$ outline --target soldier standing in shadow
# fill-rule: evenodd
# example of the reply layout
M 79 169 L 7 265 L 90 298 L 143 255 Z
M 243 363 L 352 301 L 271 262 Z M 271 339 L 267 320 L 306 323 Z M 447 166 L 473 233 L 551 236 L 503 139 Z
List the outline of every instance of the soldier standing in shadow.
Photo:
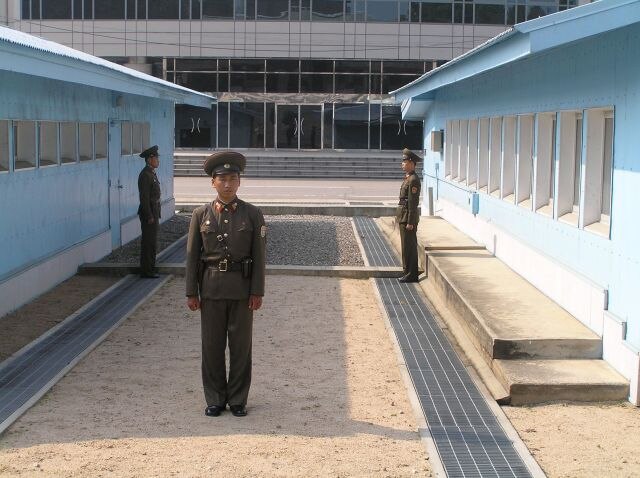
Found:
M 420 159 L 417 155 L 410 150 L 406 148 L 403 150 L 402 169 L 405 173 L 405 177 L 400 189 L 399 202 L 396 215 L 396 222 L 399 226 L 400 232 L 402 256 L 402 263 L 404 275 L 398 279 L 401 282 L 418 282 L 419 278 L 417 250 L 417 229 L 419 218 L 418 207 L 421 185 L 420 180 L 415 172 L 416 164 Z
M 140 204 L 138 209 L 138 213 L 141 225 L 140 268 L 140 276 L 144 278 L 155 278 L 159 277 L 156 271 L 155 267 L 157 244 L 157 238 L 160 215 L 160 200 L 161 194 L 159 181 L 155 172 L 159 165 L 159 159 L 158 146 L 154 145 L 138 155 L 145 160 L 146 165 L 140 173 L 138 179 L 139 200 Z

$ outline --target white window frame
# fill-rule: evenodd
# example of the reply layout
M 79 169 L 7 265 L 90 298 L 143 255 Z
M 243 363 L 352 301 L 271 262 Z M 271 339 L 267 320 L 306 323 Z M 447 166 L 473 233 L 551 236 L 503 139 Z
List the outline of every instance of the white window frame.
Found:
M 501 167 L 502 153 L 502 117 L 491 117 L 490 122 L 489 151 L 489 166 L 487 192 L 494 196 L 500 196 Z
M 93 128 L 94 134 L 94 147 L 93 145 L 94 153 L 94 158 L 97 160 L 108 159 L 108 122 L 98 122 L 94 124 Z M 101 129 L 103 129 L 102 134 L 102 144 L 104 147 L 104 151 L 99 147 L 101 143 L 98 142 L 98 138 L 100 137 Z
M 11 133 L 12 129 L 11 121 L 6 119 L 0 119 L 0 127 L 4 132 L 4 136 L 6 139 L 6 144 L 0 143 L 0 157 L 6 157 L 6 170 L 0 170 L 0 174 L 7 174 L 11 172 L 12 168 L 12 162 L 11 139 Z M 2 126 L 3 122 L 5 124 L 4 129 Z
M 478 144 L 478 119 L 469 119 L 468 152 L 467 184 L 470 188 L 477 189 L 478 181 L 478 155 L 479 151 Z
M 89 122 L 78 122 L 78 153 L 79 161 L 80 163 L 92 161 L 95 159 L 94 128 L 93 123 Z M 88 157 L 82 155 L 83 151 L 83 138 L 89 138 L 91 142 L 90 156 Z M 91 131 L 82 131 L 88 127 Z
M 469 151 L 468 138 L 469 128 L 468 124 L 468 120 L 460 120 L 459 125 L 459 136 L 460 140 L 459 145 L 458 179 L 466 185 L 467 183 L 467 174 Z
M 12 158 L 15 171 L 27 171 L 37 169 L 38 165 L 38 134 L 37 121 L 33 120 L 14 120 L 12 123 L 12 131 L 13 145 Z M 32 157 L 33 161 L 31 166 L 18 168 L 18 153 L 20 152 L 18 142 L 19 138 L 17 134 L 17 131 L 20 126 L 20 123 L 31 123 L 33 127 L 33 133 L 31 139 L 30 153 L 32 148 L 33 155 Z M 24 140 L 28 141 L 28 137 Z
M 478 169 L 478 191 L 487 192 L 489 164 L 489 147 L 490 125 L 490 118 L 481 118 L 479 121 L 479 130 L 478 137 L 479 135 Z
M 533 210 L 533 192 L 533 162 L 535 127 L 535 116 L 531 114 L 518 115 L 517 122 L 517 163 L 516 204 L 529 210 Z
M 580 207 L 575 205 L 576 188 L 579 196 L 581 191 L 580 182 L 580 173 L 576 178 L 576 161 L 582 164 L 582 149 L 581 142 L 582 130 L 578 130 L 578 121 L 582 119 L 582 111 L 560 111 L 558 115 L 558 133 L 556 165 L 556 179 L 555 188 L 556 192 L 554 217 L 563 222 L 577 227 L 579 223 Z
M 553 213 L 555 194 L 555 182 L 554 178 L 555 166 L 555 155 L 556 149 L 555 145 L 554 122 L 556 116 L 555 112 L 545 112 L 536 114 L 535 140 L 534 155 L 534 210 L 539 213 L 553 217 Z
M 501 198 L 515 204 L 516 163 L 516 138 L 517 120 L 515 116 L 504 116 L 502 123 L 502 138 L 503 136 L 502 153 L 501 181 L 500 194 Z

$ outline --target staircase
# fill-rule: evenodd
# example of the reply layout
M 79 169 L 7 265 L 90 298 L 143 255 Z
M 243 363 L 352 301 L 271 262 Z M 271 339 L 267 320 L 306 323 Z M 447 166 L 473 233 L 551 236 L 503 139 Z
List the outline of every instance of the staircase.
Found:
M 247 165 L 243 176 L 257 178 L 345 178 L 368 179 L 397 179 L 403 175 L 400 168 L 401 158 L 401 151 L 350 151 L 346 152 L 336 151 L 278 151 L 246 150 L 241 152 L 247 157 Z M 205 176 L 202 166 L 204 158 L 213 152 L 212 150 L 196 150 L 176 149 L 174 153 L 174 176 Z

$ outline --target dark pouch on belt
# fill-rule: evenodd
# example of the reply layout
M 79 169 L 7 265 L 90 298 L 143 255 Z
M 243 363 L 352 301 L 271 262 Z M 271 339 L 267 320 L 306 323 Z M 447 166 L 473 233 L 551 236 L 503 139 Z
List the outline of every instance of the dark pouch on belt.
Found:
M 241 261 L 242 274 L 243 278 L 249 278 L 251 277 L 252 267 L 252 259 L 250 258 L 246 258 Z

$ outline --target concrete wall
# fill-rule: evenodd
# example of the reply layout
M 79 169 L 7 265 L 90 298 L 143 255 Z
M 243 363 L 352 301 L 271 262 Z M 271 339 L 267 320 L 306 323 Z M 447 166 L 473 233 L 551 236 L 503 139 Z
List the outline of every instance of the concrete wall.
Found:
M 640 52 L 636 47 L 640 42 L 640 25 L 634 25 L 614 32 L 571 44 L 525 60 L 521 60 L 438 91 L 435 102 L 425 118 L 425 148 L 429 150 L 429 131 L 445 129 L 447 120 L 486 117 L 613 106 L 615 112 L 611 223 L 610 238 L 559 221 L 482 192 L 478 193 L 479 213 L 473 217 L 470 205 L 473 192 L 457 181 L 444 180 L 444 154 L 428 152 L 425 162 L 425 182 L 436 192 L 441 213 L 466 232 L 484 243 L 511 266 L 601 335 L 604 331 L 618 328 L 606 325 L 603 310 L 608 307 L 608 316 L 627 323 L 623 339 L 616 337 L 619 346 L 625 345 L 636 351 L 640 346 L 640 296 L 637 292 L 640 281 L 640 227 L 637 209 L 640 186 L 640 137 L 636 131 L 640 120 Z
M 73 274 L 80 263 L 102 257 L 112 251 L 112 242 L 103 238 L 120 237 L 122 223 L 135 217 L 138 205 L 137 177 L 145 162 L 137 156 L 118 156 L 114 158 L 13 171 L 0 174 L 0 239 L 4 252 L 0 257 L 0 316 L 13 309 Z M 158 173 L 162 190 L 162 202 L 173 205 L 173 138 L 174 106 L 172 102 L 122 94 L 120 100 L 109 91 L 0 70 L 0 119 L 76 121 L 83 122 L 110 122 L 115 126 L 110 135 L 110 151 L 120 151 L 119 120 L 150 122 L 152 144 L 160 144 L 161 164 Z M 110 208 L 115 204 L 118 213 L 110 219 Z M 20 294 L 8 293 L 16 287 L 23 289 Z M 39 277 L 36 282 L 25 281 L 25 277 Z M 111 174 L 113 187 L 108 187 Z M 123 188 L 116 187 L 118 178 Z M 125 239 L 132 239 L 130 232 Z

